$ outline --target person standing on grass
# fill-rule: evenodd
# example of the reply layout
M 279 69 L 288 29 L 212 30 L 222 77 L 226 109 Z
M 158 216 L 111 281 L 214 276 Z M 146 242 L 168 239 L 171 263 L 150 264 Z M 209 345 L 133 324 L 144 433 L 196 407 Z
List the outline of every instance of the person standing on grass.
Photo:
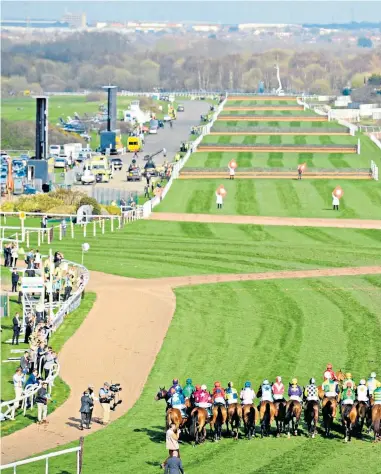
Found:
M 165 474 L 184 474 L 184 472 L 181 459 L 179 459 L 177 451 L 174 451 L 172 455 L 167 461 L 166 465 L 165 466 Z
M 52 349 L 50 346 L 48 349 L 48 352 L 45 356 L 45 362 L 44 367 L 45 379 L 47 379 L 56 362 L 56 354 Z
M 162 468 L 164 468 L 168 461 L 170 457 L 172 457 L 174 452 L 176 451 L 180 459 L 179 446 L 178 440 L 181 432 L 180 429 L 177 429 L 175 424 L 173 423 L 172 422 L 169 428 L 166 433 L 166 449 L 168 449 L 169 455 L 166 459 L 161 465 Z
M 338 212 L 339 208 L 340 201 L 339 199 L 333 192 L 332 195 L 332 200 L 333 210 L 337 210 Z
M 17 292 L 17 287 L 19 279 L 19 275 L 16 269 L 14 270 L 13 270 L 11 279 L 12 283 L 12 288 L 11 292 Z
M 22 368 L 18 367 L 16 370 L 15 374 L 13 376 L 13 382 L 15 394 L 15 400 L 18 401 L 20 400 L 22 395 L 23 389 L 23 385 L 25 380 L 25 376 L 22 372 Z
M 235 169 L 229 166 L 229 178 L 230 180 L 234 180 L 235 174 Z
M 12 262 L 12 267 L 16 267 L 18 258 L 18 249 L 17 245 L 13 245 L 12 248 L 11 252 Z
M 34 260 L 34 262 L 35 268 L 39 269 L 41 265 L 41 255 L 38 249 L 37 249 L 35 253 Z
M 302 179 L 303 169 L 302 165 L 299 165 L 298 168 L 298 180 L 301 180 Z
M 67 224 L 66 219 L 62 219 L 61 224 L 62 237 L 65 237 L 66 236 Z
M 18 345 L 19 343 L 19 336 L 21 328 L 21 324 L 20 317 L 19 313 L 17 312 L 13 318 L 12 324 L 13 322 L 13 328 L 12 345 Z
M 216 193 L 216 199 L 217 209 L 222 209 L 223 202 L 223 198 L 222 195 L 217 192 Z
M 48 398 L 50 397 L 47 390 L 48 385 L 47 382 L 43 382 L 41 387 L 39 389 L 36 394 L 36 401 L 38 409 L 38 419 L 37 423 L 39 424 L 48 423 L 47 420 L 47 408 Z

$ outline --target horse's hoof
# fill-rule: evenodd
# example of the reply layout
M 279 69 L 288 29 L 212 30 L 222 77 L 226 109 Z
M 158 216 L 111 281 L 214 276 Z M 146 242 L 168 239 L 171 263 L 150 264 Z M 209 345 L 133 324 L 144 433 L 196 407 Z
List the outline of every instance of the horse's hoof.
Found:
M 346 437 L 344 440 L 345 444 L 346 443 L 348 442 L 348 438 Z
M 296 436 L 298 436 L 298 431 L 295 431 L 294 434 Z
M 289 440 L 291 437 L 290 433 L 289 432 L 287 436 Z

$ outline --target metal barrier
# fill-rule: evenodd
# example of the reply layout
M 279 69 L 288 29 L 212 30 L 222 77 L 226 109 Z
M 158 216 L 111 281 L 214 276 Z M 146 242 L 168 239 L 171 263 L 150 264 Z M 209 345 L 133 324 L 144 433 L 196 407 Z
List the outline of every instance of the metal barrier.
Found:
M 49 474 L 49 459 L 72 453 L 76 453 L 76 474 L 80 474 L 82 469 L 83 443 L 84 439 L 82 436 L 80 439 L 80 445 L 76 447 L 54 452 L 47 454 L 15 462 L 0 466 L 0 471 L 8 469 L 13 469 L 13 473 L 16 474 L 17 472 L 17 467 L 45 460 L 45 469 L 44 467 L 45 474 Z

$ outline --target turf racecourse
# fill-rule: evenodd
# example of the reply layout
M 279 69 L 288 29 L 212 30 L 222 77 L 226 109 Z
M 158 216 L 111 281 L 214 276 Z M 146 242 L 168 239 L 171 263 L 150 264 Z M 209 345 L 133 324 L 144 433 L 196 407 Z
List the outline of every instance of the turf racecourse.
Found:
M 166 455 L 164 440 L 164 403 L 153 401 L 159 386 L 168 385 L 172 377 L 192 377 L 195 383 L 205 383 L 210 387 L 215 380 L 219 380 L 225 385 L 231 379 L 239 389 L 246 379 L 251 380 L 256 390 L 260 381 L 267 377 L 272 380 L 280 373 L 286 382 L 296 375 L 302 385 L 313 375 L 319 380 L 328 358 L 344 370 L 350 369 L 357 380 L 381 362 L 381 341 L 374 329 L 380 326 L 381 276 L 365 276 L 233 283 L 189 287 L 176 289 L 177 306 L 175 315 L 155 364 L 139 400 L 128 414 L 85 440 L 84 473 L 111 472 L 115 473 L 136 472 L 150 473 L 157 472 L 159 464 Z M 372 444 L 367 436 L 345 445 L 339 424 L 335 423 L 332 439 L 326 440 L 320 435 L 314 440 L 307 439 L 301 422 L 302 434 L 297 437 L 277 439 L 273 437 L 248 441 L 224 439 L 219 443 L 208 442 L 194 450 L 185 439 L 180 449 L 186 472 L 201 474 L 206 472 L 295 473 L 320 473 L 323 460 L 329 455 L 327 472 L 343 469 L 348 473 L 358 473 L 358 464 L 365 465 L 363 472 L 378 472 L 380 449 Z M 51 461 L 52 473 L 74 473 L 73 460 L 66 457 Z M 18 472 L 33 474 L 42 471 L 36 466 L 29 466 Z M 189 318 L 189 308 L 197 308 Z M 114 454 L 113 460 L 105 452 Z

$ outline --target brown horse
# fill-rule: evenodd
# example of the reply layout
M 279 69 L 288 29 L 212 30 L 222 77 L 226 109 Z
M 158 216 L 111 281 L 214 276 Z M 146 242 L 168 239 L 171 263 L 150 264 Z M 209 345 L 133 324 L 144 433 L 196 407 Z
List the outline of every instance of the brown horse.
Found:
M 193 445 L 203 443 L 206 438 L 206 425 L 208 421 L 208 414 L 205 408 L 195 407 L 192 411 L 190 417 L 189 430 L 189 434 L 191 438 Z
M 317 431 L 317 426 L 319 414 L 319 402 L 312 400 L 308 401 L 307 402 L 305 408 L 304 414 L 304 418 L 306 422 L 308 430 L 309 436 L 310 434 L 312 438 L 315 438 Z
M 262 439 L 265 434 L 268 436 L 270 435 L 271 424 L 273 423 L 275 416 L 276 410 L 273 402 L 265 401 L 261 401 L 259 409 L 259 413 L 261 424 L 261 435 Z
M 369 431 L 369 429 L 371 425 L 371 407 L 366 402 L 362 401 L 358 401 L 356 402 L 357 414 L 357 423 L 358 433 L 361 438 L 362 436 L 364 424 L 365 422 Z
M 242 416 L 244 425 L 245 433 L 248 439 L 252 439 L 251 438 L 256 436 L 255 431 L 255 427 L 256 421 L 259 417 L 257 408 L 252 404 L 242 405 Z
M 231 427 L 231 432 L 235 440 L 238 440 L 240 424 L 242 417 L 242 406 L 236 403 L 232 403 L 234 404 L 229 404 L 227 408 L 227 422 L 226 420 L 227 431 L 229 434 L 229 422 Z
M 284 425 L 286 413 L 286 407 L 287 403 L 286 400 L 282 399 L 283 400 L 278 400 L 274 401 L 275 411 L 276 409 L 275 418 L 277 430 L 277 437 L 279 437 L 284 431 L 285 426 Z
M 183 418 L 180 409 L 172 408 L 169 403 L 170 395 L 167 390 L 166 391 L 164 386 L 163 388 L 159 388 L 159 392 L 156 394 L 155 399 L 157 401 L 161 400 L 165 400 L 167 404 L 166 411 L 166 429 L 168 429 L 171 423 L 175 424 L 177 429 L 184 426 L 187 422 L 187 418 Z
M 352 405 L 345 404 L 341 405 L 341 409 L 342 425 L 345 431 L 345 436 L 344 441 L 346 442 L 351 441 L 352 432 L 356 424 L 357 416 L 357 409 L 355 404 Z
M 326 437 L 330 437 L 333 422 L 336 416 L 337 404 L 337 399 L 334 397 L 324 397 L 322 405 L 323 423 Z
M 227 417 L 227 411 L 225 405 L 213 405 L 212 418 L 210 422 L 210 426 L 212 435 L 215 441 L 220 441 L 222 434 L 222 426 L 226 423 Z
M 374 442 L 379 441 L 381 441 L 381 405 L 377 404 L 372 406 L 372 422 L 374 434 Z
M 298 427 L 301 415 L 302 410 L 302 406 L 300 402 L 296 400 L 289 400 L 286 406 L 285 425 L 287 425 L 287 434 L 290 439 L 290 435 L 291 437 L 290 430 L 290 426 L 292 423 L 292 430 L 294 435 L 297 436 L 298 434 Z

